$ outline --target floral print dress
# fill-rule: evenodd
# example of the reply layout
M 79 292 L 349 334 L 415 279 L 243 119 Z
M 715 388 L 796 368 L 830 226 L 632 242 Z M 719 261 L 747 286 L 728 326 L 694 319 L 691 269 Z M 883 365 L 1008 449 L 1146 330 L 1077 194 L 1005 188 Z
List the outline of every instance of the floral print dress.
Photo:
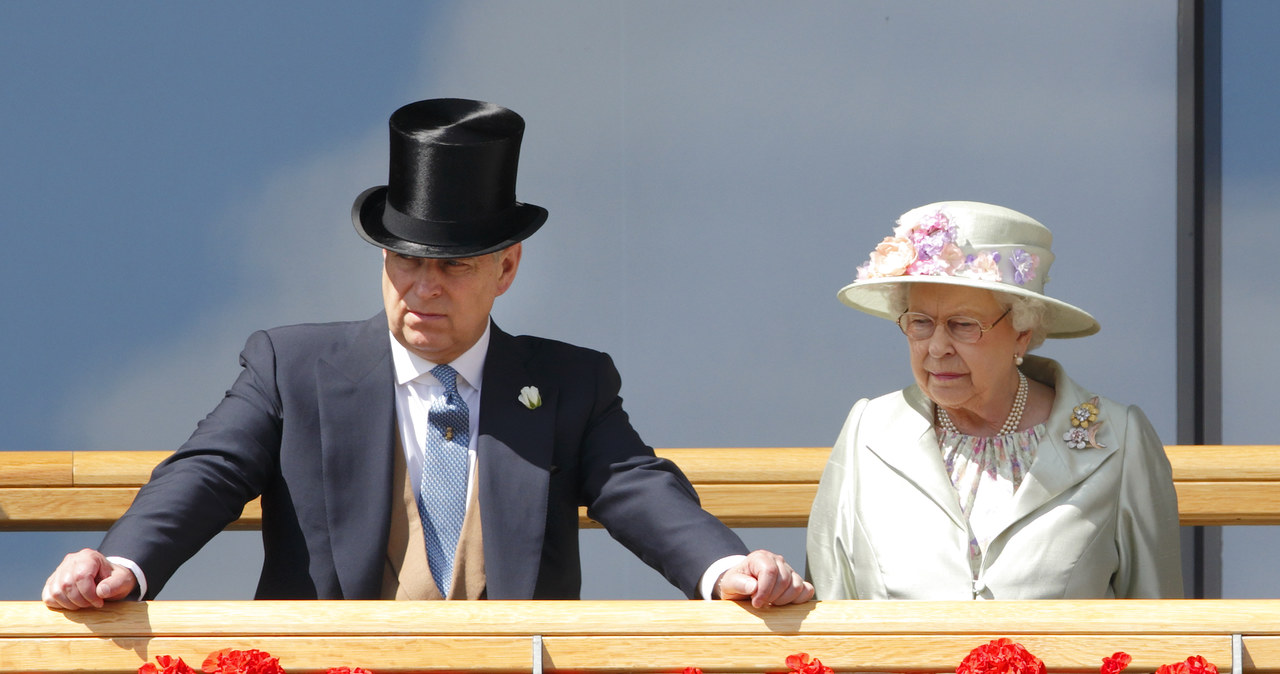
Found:
M 1036 455 L 1036 449 L 1046 433 L 1044 423 L 1032 428 L 1001 436 L 979 437 L 938 429 L 939 443 L 945 468 L 956 491 L 961 509 L 968 520 L 970 534 L 969 561 L 975 580 L 979 576 L 983 556 L 992 538 L 997 535 L 1006 521 L 1009 507 Z

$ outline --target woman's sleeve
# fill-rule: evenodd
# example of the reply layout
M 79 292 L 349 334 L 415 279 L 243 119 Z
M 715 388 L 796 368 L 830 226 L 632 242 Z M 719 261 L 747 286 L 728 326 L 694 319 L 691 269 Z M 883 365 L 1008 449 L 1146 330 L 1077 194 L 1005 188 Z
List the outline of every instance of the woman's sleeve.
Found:
M 857 595 L 848 540 L 854 529 L 851 521 L 857 516 L 854 507 L 856 499 L 852 491 L 857 487 L 853 481 L 847 481 L 856 459 L 855 446 L 858 424 L 867 401 L 862 399 L 853 407 L 837 440 L 825 468 L 812 506 L 807 529 L 807 577 L 814 585 L 816 599 L 823 600 L 856 599 Z
M 1163 444 L 1143 412 L 1136 406 L 1128 406 L 1123 448 L 1123 473 L 1121 479 L 1117 529 L 1120 564 L 1112 585 L 1118 598 L 1181 598 L 1183 594 L 1181 566 L 1179 513 L 1170 465 Z

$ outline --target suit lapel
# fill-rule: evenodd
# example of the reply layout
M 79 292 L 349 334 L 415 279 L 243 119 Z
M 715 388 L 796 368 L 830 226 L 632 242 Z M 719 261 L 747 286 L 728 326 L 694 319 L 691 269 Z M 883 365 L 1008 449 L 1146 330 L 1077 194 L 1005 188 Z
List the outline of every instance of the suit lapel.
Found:
M 1105 448 L 1073 449 L 1067 446 L 1063 436 L 1070 427 L 1070 418 L 1074 407 L 1089 400 L 1094 395 L 1069 380 L 1057 364 L 1042 358 L 1028 357 L 1023 369 L 1029 377 L 1051 384 L 1055 390 L 1055 398 L 1046 426 L 1046 434 L 1037 448 L 1037 454 L 1030 470 L 1015 495 L 1009 511 L 1009 518 L 1000 529 L 1001 533 L 1078 484 L 1097 470 L 1116 449 L 1118 442 L 1109 423 L 1100 427 L 1097 442 Z
M 487 596 L 494 599 L 526 599 L 534 596 L 547 519 L 547 498 L 553 455 L 557 394 L 554 382 L 536 378 L 527 368 L 528 353 L 517 341 L 493 325 L 484 368 L 477 448 L 477 482 L 482 520 Z M 536 385 L 542 398 L 542 406 L 532 411 L 518 401 L 521 388 Z
M 903 391 L 903 398 L 895 404 L 877 412 L 884 414 L 884 423 L 876 424 L 879 432 L 867 439 L 867 448 L 882 461 L 929 498 L 961 529 L 967 529 L 967 521 L 960 509 L 956 493 L 941 459 L 941 452 L 932 426 L 933 405 L 915 385 Z
M 354 333 L 345 346 L 318 360 L 316 376 L 325 505 L 334 566 L 343 598 L 376 598 L 380 592 L 390 521 L 390 501 L 385 495 L 399 492 L 392 484 L 394 440 L 396 431 L 393 374 L 385 313 L 353 326 Z

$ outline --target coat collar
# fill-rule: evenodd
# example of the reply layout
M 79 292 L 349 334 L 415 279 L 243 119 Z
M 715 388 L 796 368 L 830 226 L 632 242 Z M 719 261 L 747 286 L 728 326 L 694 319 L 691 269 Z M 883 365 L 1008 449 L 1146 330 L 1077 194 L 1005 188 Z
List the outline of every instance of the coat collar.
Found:
M 383 555 L 367 553 L 371 550 L 386 550 L 390 522 L 390 500 L 384 496 L 393 493 L 392 478 L 396 426 L 392 368 L 385 312 L 366 321 L 349 325 L 348 332 L 316 363 L 316 374 L 319 433 L 325 503 L 334 568 L 343 598 L 377 597 L 381 587 Z
M 529 599 L 534 595 L 547 520 L 547 500 L 553 457 L 555 421 L 557 414 L 557 390 L 555 384 L 530 369 L 531 354 L 526 345 L 493 325 L 489 348 L 484 367 L 477 449 L 477 485 L 483 521 L 482 529 L 488 599 Z M 530 410 L 518 400 L 521 388 L 533 385 L 539 389 L 543 405 Z
M 996 530 L 1002 532 L 1082 481 L 1098 469 L 1115 450 L 1118 440 L 1111 425 L 1104 424 L 1099 431 L 1096 441 L 1105 448 L 1071 449 L 1062 436 L 1070 427 L 1070 420 L 1073 408 L 1095 396 L 1067 377 L 1059 364 L 1047 358 L 1027 356 L 1022 369 L 1028 377 L 1052 386 L 1055 391 L 1055 399 L 1048 419 L 1045 423 L 1046 433 L 1037 448 L 1036 458 L 1014 497 L 1007 520 Z M 941 459 L 941 453 L 933 426 L 934 404 L 914 385 L 901 391 L 895 403 L 873 413 L 881 415 L 881 420 L 867 440 L 867 448 L 932 500 L 958 527 L 967 528 L 967 520 L 960 509 L 956 493 Z
M 1064 435 L 1071 427 L 1070 418 L 1075 407 L 1090 400 L 1095 395 L 1070 379 L 1058 363 L 1046 358 L 1027 356 L 1022 369 L 1028 377 L 1052 386 L 1056 394 L 1046 426 L 1046 433 L 1037 448 L 1036 459 L 1013 500 L 1005 529 L 1081 482 L 1097 470 L 1108 457 L 1116 451 L 1119 440 L 1114 434 L 1114 421 L 1110 423 L 1103 417 L 1096 441 L 1102 448 L 1073 449 L 1067 446 Z
M 943 464 L 933 425 L 933 403 L 914 385 L 890 397 L 897 402 L 882 410 L 868 409 L 868 413 L 880 415 L 880 421 L 875 424 L 875 430 L 867 439 L 867 449 L 932 500 L 957 526 L 963 529 L 967 527 L 967 521 L 960 508 L 957 495 Z

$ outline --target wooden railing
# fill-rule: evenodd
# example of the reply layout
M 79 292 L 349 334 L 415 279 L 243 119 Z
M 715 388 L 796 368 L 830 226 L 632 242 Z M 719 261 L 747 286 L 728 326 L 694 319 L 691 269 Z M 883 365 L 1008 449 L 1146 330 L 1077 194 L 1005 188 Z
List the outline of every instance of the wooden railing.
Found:
M 840 671 L 951 672 L 970 650 L 997 637 L 1011 637 L 1043 660 L 1051 672 L 1097 672 L 1103 657 L 1122 650 L 1134 657 L 1129 671 L 1140 673 L 1199 654 L 1226 672 L 1280 672 L 1280 600 L 949 602 L 823 602 L 759 610 L 731 602 L 669 601 L 487 602 L 166 602 L 112 604 L 104 609 L 61 614 L 35 602 L 0 602 L 0 672 L 130 672 L 159 655 L 179 656 L 198 670 L 207 654 L 225 648 L 268 650 L 288 672 L 321 671 L 330 666 L 361 666 L 379 673 L 426 670 L 476 671 L 677 672 L 690 665 L 708 672 L 779 672 L 788 654 L 806 652 Z
M 123 513 L 155 464 L 166 456 L 166 452 L 130 451 L 96 452 L 0 452 L 0 530 L 104 530 Z M 693 481 L 707 509 L 734 527 L 804 527 L 829 448 L 721 448 L 717 449 L 665 449 L 657 452 L 675 461 Z M 1179 499 L 1180 521 L 1185 525 L 1280 524 L 1280 446 L 1167 446 Z M 252 529 L 260 526 L 260 512 L 255 502 L 249 505 L 235 528 Z M 584 514 L 583 526 L 595 526 Z
M 1056 672 L 1097 672 L 1102 658 L 1120 649 L 1134 656 L 1129 671 L 1145 672 L 1199 653 L 1226 672 L 1280 672 L 1280 600 L 1073 601 L 1069 602 L 821 602 L 759 611 L 731 602 L 162 602 L 110 604 L 106 609 L 67 613 L 49 610 L 38 602 L 0 602 L 0 672 L 131 672 L 158 655 L 179 656 L 197 668 L 206 655 L 221 648 L 269 650 L 293 674 L 349 664 L 382 673 L 433 670 L 504 672 L 511 671 L 670 672 L 694 665 L 708 672 L 784 672 L 786 655 L 804 651 L 843 671 L 950 672 L 970 649 L 1000 635 L 1020 641 Z M 0 452 L 0 530 L 88 530 L 105 528 L 123 512 L 164 452 Z M 734 526 L 804 526 L 827 448 L 661 449 L 690 475 L 709 510 Z M 1173 446 L 1165 448 L 1172 463 L 1183 525 L 1280 524 L 1280 446 Z M 237 528 L 259 527 L 257 503 L 248 507 Z

